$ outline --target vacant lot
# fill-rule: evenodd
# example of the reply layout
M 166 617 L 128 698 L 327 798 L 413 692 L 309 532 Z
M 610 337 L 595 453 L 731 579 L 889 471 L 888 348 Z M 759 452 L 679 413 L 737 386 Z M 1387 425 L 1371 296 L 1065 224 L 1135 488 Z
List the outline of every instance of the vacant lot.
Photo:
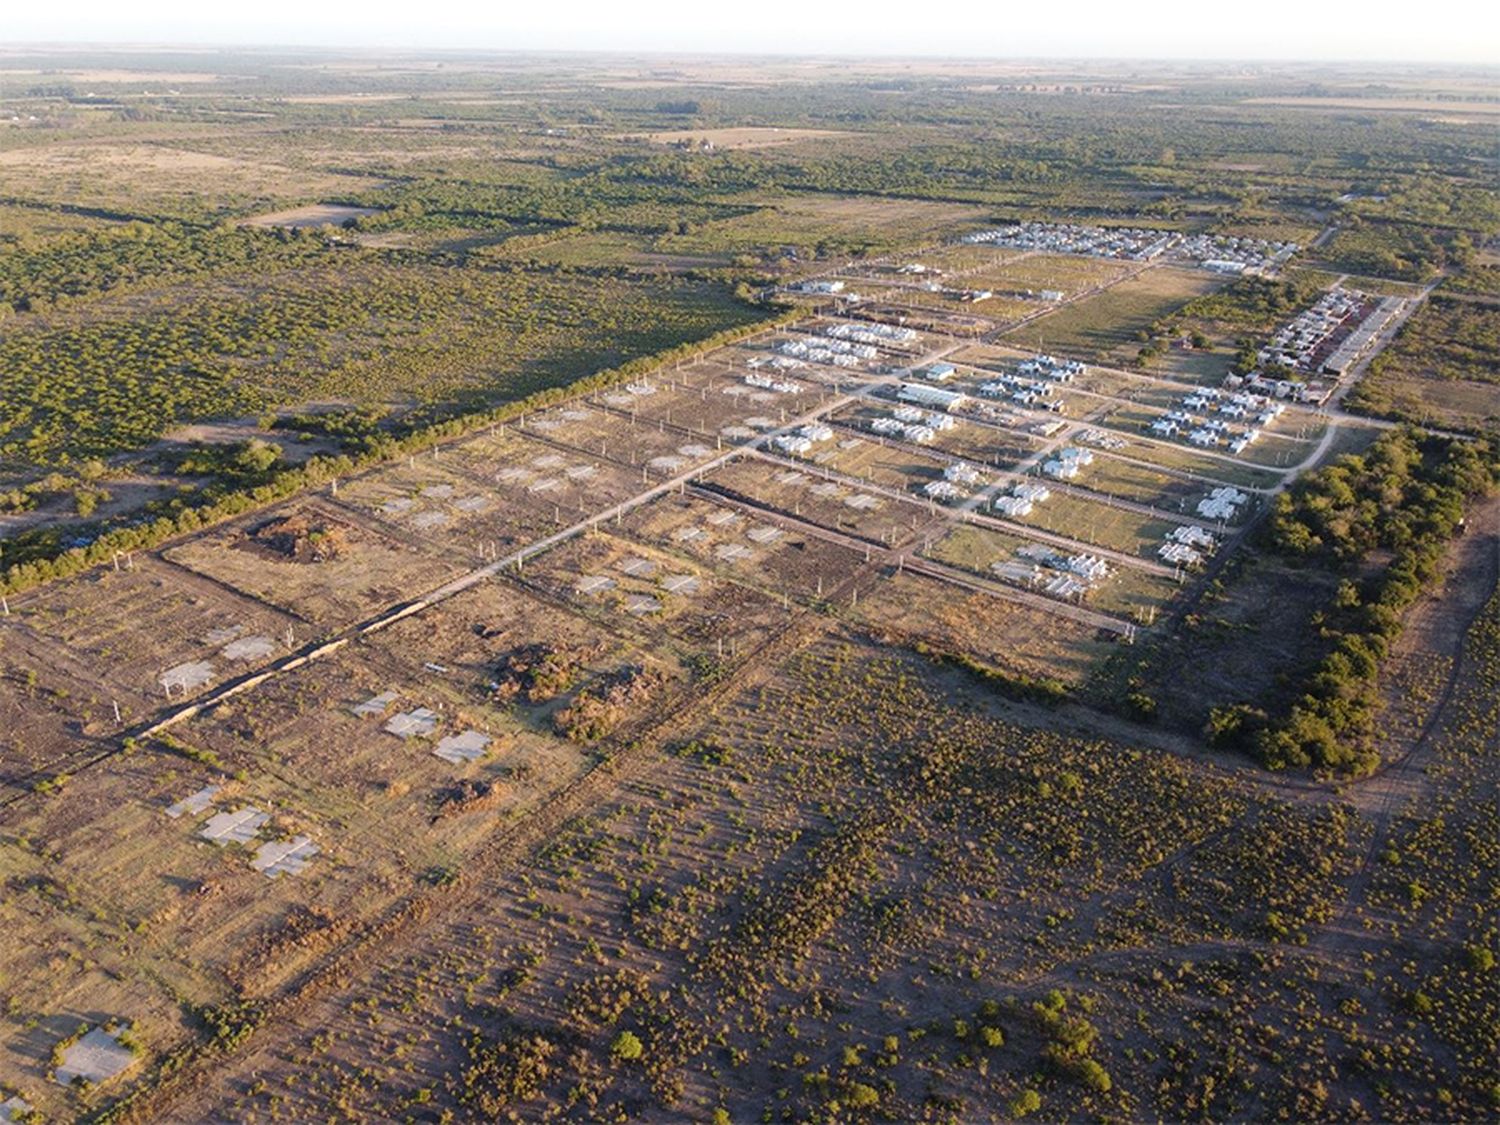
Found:
M 1500 419 L 1500 305 L 1484 299 L 1458 299 L 1436 296 L 1425 303 L 1403 327 L 1394 345 L 1372 362 L 1366 375 L 1347 400 L 1352 407 L 1380 416 L 1468 430 L 1493 430 Z
M 672 145 L 706 144 L 719 149 L 753 149 L 792 144 L 797 142 L 847 136 L 844 132 L 815 129 L 741 126 L 735 127 L 650 133 L 643 138 L 655 144 Z
M 1065 307 L 1013 333 L 1007 342 L 1033 344 L 1067 353 L 1094 357 L 1102 362 L 1121 363 L 1132 361 L 1140 346 L 1140 336 L 1156 322 L 1190 300 L 1223 285 L 1223 281 L 1206 272 L 1155 266 L 1098 294 Z
M 657 249 L 666 253 L 765 253 L 779 256 L 783 248 L 794 246 L 803 257 L 819 257 L 831 254 L 891 252 L 936 241 L 983 220 L 982 208 L 958 204 L 831 195 L 792 196 L 767 200 L 750 194 L 725 201 L 761 208 L 750 215 L 708 223 L 686 235 L 669 235 L 657 241 Z
M 12 184 L 25 184 L 17 194 L 31 200 L 116 211 L 128 217 L 194 217 L 230 214 L 253 205 L 356 192 L 378 185 L 375 178 L 295 169 L 274 163 L 239 159 L 169 145 L 67 142 L 12 150 L 0 153 L 0 176 Z
M 299 208 L 260 215 L 246 221 L 246 225 L 264 227 L 290 229 L 316 228 L 326 225 L 341 226 L 355 219 L 377 213 L 374 209 L 335 204 L 315 204 Z

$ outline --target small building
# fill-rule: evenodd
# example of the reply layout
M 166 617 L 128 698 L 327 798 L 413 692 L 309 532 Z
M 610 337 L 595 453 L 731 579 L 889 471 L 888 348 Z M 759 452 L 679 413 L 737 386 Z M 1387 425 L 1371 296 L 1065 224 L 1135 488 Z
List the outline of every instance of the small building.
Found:
M 899 387 L 898 396 L 903 401 L 950 412 L 957 410 L 966 400 L 966 396 L 959 392 L 921 384 L 904 383 Z
M 923 488 L 923 492 L 931 499 L 944 501 L 962 499 L 967 495 L 963 490 L 946 480 L 935 480 L 927 483 Z
M 944 362 L 937 362 L 927 366 L 921 373 L 929 380 L 935 382 L 945 382 L 956 376 L 957 370 L 953 364 Z
M 981 475 L 976 469 L 965 463 L 960 462 L 946 466 L 943 472 L 944 478 L 949 481 L 972 486 L 981 482 Z

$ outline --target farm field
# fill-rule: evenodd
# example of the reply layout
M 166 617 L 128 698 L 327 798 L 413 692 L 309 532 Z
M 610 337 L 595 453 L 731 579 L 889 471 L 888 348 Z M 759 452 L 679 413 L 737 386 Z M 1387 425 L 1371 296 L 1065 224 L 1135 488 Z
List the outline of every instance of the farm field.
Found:
M 0 46 L 0 1122 L 519 1121 L 667 1122 L 1486 1121 L 1496 1109 L 1496 885 L 1500 512 L 1493 350 L 1495 204 L 1480 70 L 1265 62 L 1234 72 L 1182 63 L 677 55 Z M 1278 334 L 1339 285 L 1408 300 L 1351 364 L 1276 382 Z

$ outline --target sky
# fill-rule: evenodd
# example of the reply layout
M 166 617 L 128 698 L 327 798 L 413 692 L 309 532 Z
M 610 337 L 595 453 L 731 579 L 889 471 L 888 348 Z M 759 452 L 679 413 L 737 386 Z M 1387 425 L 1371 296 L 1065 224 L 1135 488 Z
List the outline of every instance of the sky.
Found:
M 139 43 L 735 53 L 929 55 L 1011 58 L 1057 57 L 1345 60 L 1500 63 L 1500 19 L 1491 0 L 1425 0 L 1420 4 L 1375 0 L 1352 4 L 1329 0 L 1061 0 L 933 0 L 923 3 L 780 0 L 568 0 L 558 3 L 512 0 L 220 0 L 74 0 L 54 3 L 0 1 L 0 45 L 33 42 Z

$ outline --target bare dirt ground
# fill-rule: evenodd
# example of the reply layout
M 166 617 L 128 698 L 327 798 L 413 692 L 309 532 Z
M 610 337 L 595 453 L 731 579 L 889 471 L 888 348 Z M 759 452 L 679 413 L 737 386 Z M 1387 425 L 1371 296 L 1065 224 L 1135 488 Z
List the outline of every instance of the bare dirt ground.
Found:
M 247 220 L 241 225 L 257 227 L 293 229 L 315 228 L 327 225 L 341 226 L 348 221 L 377 213 L 374 208 L 324 203 L 265 214 Z
M 732 127 L 726 128 L 647 133 L 643 138 L 653 143 L 668 145 L 691 142 L 708 142 L 716 148 L 730 150 L 763 148 L 790 144 L 802 141 L 847 136 L 847 133 L 828 130 L 770 127 Z

